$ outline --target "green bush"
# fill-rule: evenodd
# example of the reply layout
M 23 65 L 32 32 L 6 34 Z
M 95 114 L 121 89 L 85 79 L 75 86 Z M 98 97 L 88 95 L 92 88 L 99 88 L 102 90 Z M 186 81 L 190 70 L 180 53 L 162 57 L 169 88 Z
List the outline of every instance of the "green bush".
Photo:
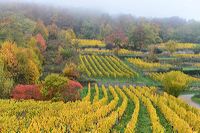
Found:
M 0 58 L 0 98 L 8 98 L 10 97 L 10 93 L 13 87 L 14 83 L 13 79 L 11 78 L 9 78 L 8 74 L 5 70 L 4 68 L 4 64 L 2 60 Z
M 42 91 L 42 93 L 46 100 L 51 100 L 49 99 L 56 101 L 60 100 L 62 99 L 61 95 L 64 89 L 66 84 L 67 84 L 68 80 L 68 78 L 61 76 L 57 74 L 51 74 L 47 76 L 44 81 L 44 85 Z

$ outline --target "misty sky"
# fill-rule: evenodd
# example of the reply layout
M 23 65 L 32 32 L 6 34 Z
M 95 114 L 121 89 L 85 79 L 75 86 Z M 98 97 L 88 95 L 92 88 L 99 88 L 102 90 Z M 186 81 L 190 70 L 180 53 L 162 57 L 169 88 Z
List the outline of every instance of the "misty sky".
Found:
M 96 10 L 106 12 L 112 14 L 117 14 L 121 13 L 126 14 L 131 14 L 138 17 L 142 16 L 147 17 L 166 17 L 177 16 L 188 19 L 193 19 L 200 20 L 200 0 L 20 0 L 23 1 L 30 1 L 39 2 L 45 4 L 49 3 L 50 4 L 59 6 L 63 6 L 88 9 Z

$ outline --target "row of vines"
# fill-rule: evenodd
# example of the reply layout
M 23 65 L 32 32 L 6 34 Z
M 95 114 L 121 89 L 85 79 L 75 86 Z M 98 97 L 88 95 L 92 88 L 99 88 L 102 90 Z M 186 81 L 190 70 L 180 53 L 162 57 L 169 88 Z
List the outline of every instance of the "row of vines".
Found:
M 157 109 L 158 108 L 169 123 L 174 131 L 182 133 L 185 132 L 189 133 L 194 132 L 200 132 L 200 111 L 186 104 L 180 100 L 172 96 L 165 93 L 163 94 L 157 94 L 155 87 L 132 87 L 134 86 L 120 88 L 117 86 L 110 86 L 106 88 L 103 84 L 101 87 L 95 85 L 94 88 L 95 93 L 93 99 L 91 93 L 92 89 L 89 84 L 87 91 L 87 95 L 80 101 L 70 102 L 65 103 L 61 102 L 54 102 L 56 103 L 48 102 L 22 101 L 22 102 L 10 100 L 0 100 L 1 109 L 0 110 L 1 113 L 0 118 L 0 132 L 44 132 L 50 132 L 54 133 L 61 132 L 91 132 L 108 133 L 114 131 L 114 127 L 119 124 L 120 124 L 123 118 L 128 107 L 128 103 L 131 102 L 134 104 L 134 110 L 132 111 L 132 115 L 130 119 L 126 124 L 124 128 L 123 132 L 128 133 L 137 132 L 136 126 L 137 127 L 140 116 L 141 102 L 146 108 L 151 122 L 152 132 L 157 133 L 162 133 L 166 132 L 165 126 L 161 123 L 160 118 L 158 114 Z M 100 99 L 100 91 L 101 91 L 103 95 Z M 113 98 L 109 100 L 110 95 Z
M 84 70 L 88 77 L 110 77 L 114 78 L 123 77 L 132 77 L 137 75 L 137 73 L 132 70 L 122 61 L 118 58 L 114 56 L 107 56 L 89 55 L 80 55 L 80 60 L 84 68 Z

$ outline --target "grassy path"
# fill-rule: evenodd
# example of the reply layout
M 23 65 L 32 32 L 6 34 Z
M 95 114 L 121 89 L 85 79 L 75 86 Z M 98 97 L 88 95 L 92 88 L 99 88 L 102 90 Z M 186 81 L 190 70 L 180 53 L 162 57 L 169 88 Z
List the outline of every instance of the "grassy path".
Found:
M 87 94 L 88 92 L 88 87 L 85 87 L 80 91 L 80 96 L 82 100 Z
M 161 125 L 165 128 L 165 132 L 168 133 L 173 133 L 173 129 L 169 122 L 168 122 L 158 107 L 154 106 L 156 109 L 157 114 L 160 120 Z
M 133 113 L 135 107 L 133 102 L 129 97 L 128 100 L 128 105 L 122 118 L 118 124 L 116 125 L 115 126 L 113 131 L 122 132 L 124 132 L 124 130 L 126 126 L 132 117 L 132 113 Z
M 139 133 L 152 133 L 152 132 L 151 125 L 152 127 L 150 117 L 148 112 L 146 108 L 140 100 L 140 108 L 139 115 L 136 127 L 136 132 Z

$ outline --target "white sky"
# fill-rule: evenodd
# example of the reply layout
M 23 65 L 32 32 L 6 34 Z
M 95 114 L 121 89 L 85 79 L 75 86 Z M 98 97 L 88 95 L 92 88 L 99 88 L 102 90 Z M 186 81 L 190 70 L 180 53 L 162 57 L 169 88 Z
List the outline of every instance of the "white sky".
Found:
M 117 14 L 122 13 L 127 14 L 131 14 L 135 16 L 152 17 L 166 17 L 177 16 L 188 19 L 193 19 L 200 20 L 200 0 L 15 0 L 18 1 L 25 1 L 38 2 L 46 4 L 48 3 L 53 5 L 62 6 L 91 9 L 98 10 L 112 14 Z

